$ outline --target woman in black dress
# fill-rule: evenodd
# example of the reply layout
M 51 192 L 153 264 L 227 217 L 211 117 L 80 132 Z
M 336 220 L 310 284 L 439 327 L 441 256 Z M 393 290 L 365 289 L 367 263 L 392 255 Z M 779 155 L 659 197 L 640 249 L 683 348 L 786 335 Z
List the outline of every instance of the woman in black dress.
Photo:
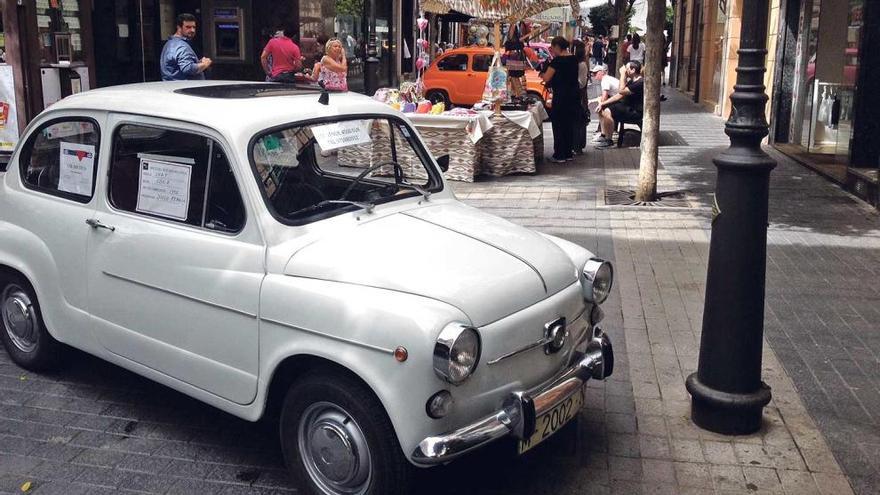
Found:
M 572 128 L 573 134 L 572 140 L 573 150 L 575 154 L 582 154 L 587 145 L 586 134 L 586 128 L 590 121 L 590 113 L 588 108 L 585 103 L 588 99 L 587 91 L 590 77 L 589 68 L 589 59 L 587 56 L 586 45 L 580 40 L 572 40 L 570 50 L 574 56 L 578 63 L 578 111 Z
M 549 66 L 541 75 L 542 79 L 552 88 L 552 97 L 551 118 L 554 141 L 554 153 L 551 161 L 558 163 L 573 159 L 573 127 L 577 118 L 577 113 L 579 106 L 578 63 L 569 50 L 569 43 L 564 37 L 554 37 L 551 42 L 551 51 L 554 57 Z

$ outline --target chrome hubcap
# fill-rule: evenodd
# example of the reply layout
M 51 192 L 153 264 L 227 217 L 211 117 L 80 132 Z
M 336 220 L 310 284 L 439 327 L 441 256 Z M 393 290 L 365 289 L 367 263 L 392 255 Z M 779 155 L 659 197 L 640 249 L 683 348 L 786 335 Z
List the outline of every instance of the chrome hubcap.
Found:
M 3 325 L 7 334 L 14 345 L 23 352 L 28 353 L 34 350 L 37 344 L 38 326 L 36 315 L 32 307 L 32 303 L 26 292 L 19 286 L 10 283 L 3 292 L 1 309 Z
M 320 402 L 309 406 L 303 414 L 298 427 L 298 447 L 307 471 L 312 479 L 325 494 L 332 495 L 365 493 L 369 486 L 371 469 L 371 459 L 365 436 L 353 418 L 344 410 L 337 405 L 326 402 Z

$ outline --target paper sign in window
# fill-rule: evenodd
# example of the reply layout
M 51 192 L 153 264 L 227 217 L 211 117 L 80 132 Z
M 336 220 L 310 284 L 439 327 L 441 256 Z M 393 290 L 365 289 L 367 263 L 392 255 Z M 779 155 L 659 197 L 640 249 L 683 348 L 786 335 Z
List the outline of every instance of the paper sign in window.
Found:
M 368 128 L 369 122 L 360 120 L 346 121 L 310 127 L 312 133 L 323 151 L 328 151 L 351 146 L 370 143 L 371 139 Z
M 93 183 L 94 172 L 95 146 L 61 141 L 60 146 L 60 156 L 58 190 L 85 196 L 91 196 Z
M 94 132 L 93 124 L 88 122 L 70 121 L 65 121 L 50 125 L 43 130 L 44 136 L 48 139 L 57 139 L 85 134 L 90 134 Z
M 190 185 L 192 169 L 191 165 L 155 160 L 141 159 L 140 164 L 138 197 L 136 211 L 183 221 L 187 219 L 190 197 Z

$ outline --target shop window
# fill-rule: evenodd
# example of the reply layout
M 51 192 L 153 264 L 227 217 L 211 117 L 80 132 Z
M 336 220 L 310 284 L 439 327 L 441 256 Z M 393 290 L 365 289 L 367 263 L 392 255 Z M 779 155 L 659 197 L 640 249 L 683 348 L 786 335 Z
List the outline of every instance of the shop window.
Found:
M 844 164 L 848 161 L 853 124 L 853 108 L 855 92 L 855 82 L 859 64 L 859 48 L 863 22 L 864 0 L 811 0 L 806 3 L 799 46 L 801 47 L 796 66 L 799 90 L 795 95 L 793 107 L 794 132 L 792 140 L 797 143 L 809 154 L 826 155 L 825 162 L 838 164 L 829 168 L 829 174 L 841 180 L 845 178 Z
M 454 54 L 445 57 L 439 60 L 437 66 L 440 71 L 467 71 L 468 56 L 465 54 Z
M 82 36 L 80 18 L 80 4 L 78 0 L 36 0 L 37 35 L 40 43 L 40 55 L 42 63 L 54 63 L 78 61 L 82 61 Z
M 21 176 L 26 187 L 42 192 L 84 203 L 89 202 L 93 195 L 96 173 L 99 136 L 97 125 L 93 121 L 77 120 L 56 120 L 45 125 L 33 133 L 24 147 L 21 162 Z
M 192 133 L 135 125 L 123 125 L 116 132 L 110 169 L 109 199 L 112 205 L 121 210 L 221 232 L 234 233 L 240 231 L 245 222 L 245 210 L 235 178 L 224 152 L 214 140 Z

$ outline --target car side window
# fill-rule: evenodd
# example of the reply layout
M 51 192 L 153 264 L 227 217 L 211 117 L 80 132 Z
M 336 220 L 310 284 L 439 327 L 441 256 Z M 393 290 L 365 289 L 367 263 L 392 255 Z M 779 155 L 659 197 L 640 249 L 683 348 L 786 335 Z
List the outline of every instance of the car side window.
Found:
M 20 159 L 22 180 L 26 187 L 42 192 L 84 203 L 88 203 L 93 196 L 100 138 L 97 124 L 90 120 L 65 119 L 50 121 L 35 131 L 25 144 Z
M 467 69 L 468 58 L 467 54 L 454 54 L 445 57 L 438 61 L 438 69 L 442 71 L 466 71 Z
M 221 232 L 236 233 L 243 228 L 245 221 L 245 209 L 236 180 L 226 156 L 219 144 L 212 139 L 193 133 L 125 123 L 117 129 L 114 136 L 109 178 L 109 200 L 114 207 L 121 210 Z
M 472 70 L 476 72 L 488 72 L 492 59 L 492 55 L 474 55 L 473 60 L 472 66 Z

